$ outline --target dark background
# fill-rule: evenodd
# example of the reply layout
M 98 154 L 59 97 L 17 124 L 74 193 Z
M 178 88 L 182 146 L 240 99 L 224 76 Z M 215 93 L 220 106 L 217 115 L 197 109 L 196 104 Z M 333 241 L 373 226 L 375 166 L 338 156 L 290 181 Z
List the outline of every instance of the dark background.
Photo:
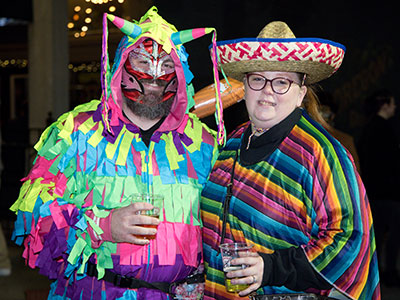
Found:
M 340 128 L 358 137 L 361 128 L 365 122 L 365 114 L 363 110 L 364 98 L 376 90 L 383 87 L 392 90 L 396 97 L 399 93 L 399 59 L 397 54 L 399 43 L 398 34 L 397 10 L 387 1 L 374 1 L 369 3 L 356 1 L 320 1 L 312 0 L 305 2 L 298 1 L 230 0 L 213 1 L 209 0 L 195 1 L 179 0 L 169 1 L 148 1 L 148 6 L 154 5 L 158 7 L 160 15 L 176 26 L 178 30 L 199 27 L 213 27 L 217 29 L 217 41 L 246 37 L 256 37 L 259 31 L 271 21 L 278 20 L 285 21 L 297 37 L 312 37 L 328 39 L 343 44 L 347 49 L 342 66 L 337 73 L 330 78 L 320 83 L 321 87 L 332 96 L 339 109 L 336 124 Z M 195 76 L 193 83 L 197 91 L 213 82 L 211 62 L 209 58 L 208 47 L 211 42 L 211 34 L 184 45 L 190 55 L 189 63 Z M 28 0 L 15 0 L 2 3 L 0 17 L 5 16 L 28 22 L 32 21 L 32 2 Z M 0 27 L 0 43 L 4 43 L 27 39 L 26 25 Z M 231 120 L 226 120 L 228 127 Z M 230 110 L 235 110 L 233 106 Z
M 170 20 L 179 29 L 210 26 L 217 29 L 217 41 L 246 37 L 256 37 L 262 28 L 270 22 L 277 20 L 286 22 L 297 37 L 310 37 L 327 39 L 343 44 L 346 48 L 346 54 L 342 65 L 338 72 L 328 79 L 319 84 L 322 89 L 331 96 L 338 109 L 336 121 L 336 127 L 354 135 L 357 140 L 367 117 L 364 111 L 364 99 L 376 90 L 382 88 L 387 88 L 393 91 L 397 99 L 399 92 L 399 59 L 397 53 L 399 45 L 398 23 L 396 9 L 386 1 L 374 1 L 369 3 L 357 1 L 270 1 L 252 0 L 246 1 L 234 0 L 206 1 L 174 1 L 172 6 L 169 1 L 155 1 L 160 13 L 166 20 Z M 212 74 L 211 63 L 205 59 L 212 37 L 203 38 L 184 45 L 191 56 L 189 62 L 192 70 L 196 76 L 194 80 L 195 88 L 199 89 L 212 82 Z M 238 110 L 233 107 L 226 111 L 227 118 L 226 123 L 230 127 L 230 113 Z

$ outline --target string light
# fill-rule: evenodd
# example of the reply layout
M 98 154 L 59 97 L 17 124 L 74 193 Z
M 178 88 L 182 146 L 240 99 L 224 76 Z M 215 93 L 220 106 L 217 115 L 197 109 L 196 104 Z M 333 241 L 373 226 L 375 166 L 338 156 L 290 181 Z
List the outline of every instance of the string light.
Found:
M 73 8 L 69 23 L 67 25 L 68 30 L 73 30 L 73 36 L 76 38 L 81 38 L 86 36 L 89 32 L 91 30 L 95 28 L 97 29 L 101 28 L 102 20 L 102 12 L 107 12 L 116 13 L 118 5 L 120 7 L 126 1 L 122 0 L 115 1 L 113 6 L 113 0 L 85 0 L 86 3 L 84 3 L 81 5 L 75 5 Z M 94 10 L 96 10 L 96 14 L 93 14 Z M 95 7 L 92 6 L 95 5 Z
M 83 63 L 76 65 L 72 64 L 68 64 L 68 69 L 73 72 L 85 72 L 92 73 L 99 72 L 101 66 L 100 62 L 93 61 L 89 63 Z M 28 65 L 28 60 L 26 59 L 6 59 L 4 60 L 0 59 L 0 68 L 26 68 Z
M 11 67 L 14 68 L 23 68 L 27 67 L 28 62 L 27 59 L 9 59 L 1 60 L 0 58 L 0 67 L 3 68 Z
M 84 63 L 78 65 L 70 64 L 68 65 L 68 69 L 75 73 L 79 72 L 83 72 L 94 73 L 99 71 L 101 66 L 100 62 L 92 62 L 88 64 Z
M 112 0 L 84 0 L 88 3 L 97 4 L 107 4 L 108 2 L 112 2 Z M 118 2 L 123 3 L 125 1 L 120 2 L 122 1 L 120 0 Z

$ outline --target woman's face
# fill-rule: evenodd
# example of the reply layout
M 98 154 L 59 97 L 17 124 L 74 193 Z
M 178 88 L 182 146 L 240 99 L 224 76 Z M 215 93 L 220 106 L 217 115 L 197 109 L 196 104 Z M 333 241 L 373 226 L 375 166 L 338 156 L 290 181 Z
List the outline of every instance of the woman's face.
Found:
M 282 77 L 293 81 L 288 91 L 284 94 L 278 94 L 273 91 L 271 87 L 271 82 L 267 82 L 266 86 L 261 90 L 257 91 L 250 88 L 247 81 L 247 78 L 244 79 L 245 93 L 245 100 L 248 113 L 251 120 L 256 127 L 261 128 L 270 128 L 277 124 L 293 112 L 295 108 L 300 106 L 306 93 L 307 89 L 304 85 L 300 87 L 301 82 L 298 73 L 290 72 L 279 72 L 265 71 L 263 72 L 253 72 L 250 74 L 258 74 L 264 76 L 266 79 L 271 80 L 278 77 Z

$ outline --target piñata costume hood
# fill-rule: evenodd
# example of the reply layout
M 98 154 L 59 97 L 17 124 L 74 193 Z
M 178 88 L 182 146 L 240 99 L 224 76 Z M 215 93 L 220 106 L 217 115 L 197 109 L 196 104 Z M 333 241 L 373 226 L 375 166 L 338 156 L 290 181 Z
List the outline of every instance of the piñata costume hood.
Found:
M 213 28 L 202 28 L 179 32 L 158 15 L 157 10 L 154 6 L 136 24 L 108 14 L 104 14 L 104 24 L 101 80 L 102 84 L 101 101 L 95 100 L 77 107 L 72 111 L 64 114 L 43 133 L 35 148 L 38 152 L 33 168 L 23 182 L 19 197 L 11 208 L 17 215 L 13 237 L 17 244 L 24 243 L 26 263 L 32 268 L 39 267 L 41 273 L 56 281 L 52 285 L 51 295 L 63 295 L 72 299 L 166 299 L 166 294 L 156 290 L 146 289 L 133 290 L 117 286 L 101 279 L 109 270 L 122 276 L 139 278 L 148 282 L 173 282 L 183 279 L 198 268 L 202 259 L 201 228 L 199 205 L 200 194 L 216 157 L 218 143 L 215 133 L 200 122 L 196 116 L 187 112 L 193 104 L 192 74 L 189 69 L 187 60 L 188 56 L 182 44 L 207 33 L 213 32 Z M 152 135 L 148 146 L 143 142 L 140 129 L 122 114 L 121 72 L 129 53 L 148 38 L 157 42 L 173 58 L 178 83 L 174 100 L 169 114 Z M 146 246 L 114 242 L 111 236 L 110 219 L 113 210 L 130 204 L 129 196 L 137 192 L 148 192 L 164 195 L 164 204 L 156 237 Z M 117 49 L 114 63 L 111 70 L 108 59 L 107 38 L 107 19 L 125 34 Z M 99 279 L 87 275 L 87 264 L 95 264 Z M 220 123 L 218 142 L 223 143 L 223 124 Z M 217 106 L 217 119 L 222 119 L 221 110 Z
M 167 131 L 176 129 L 184 124 L 187 117 L 187 113 L 194 105 L 193 94 L 194 96 L 194 89 L 191 83 L 193 75 L 189 69 L 188 62 L 188 56 L 182 44 L 209 33 L 213 32 L 214 28 L 201 28 L 185 30 L 178 32 L 173 25 L 169 24 L 158 15 L 154 7 L 136 24 L 111 15 L 104 15 L 103 47 L 102 64 L 102 118 L 105 125 L 105 134 L 114 136 L 116 135 L 114 131 L 118 131 L 120 120 L 124 120 L 121 109 L 122 102 L 121 89 L 121 77 L 122 65 L 126 60 L 130 51 L 145 40 L 150 38 L 162 46 L 163 50 L 171 56 L 175 64 L 175 68 L 178 79 L 178 84 L 177 95 L 170 114 L 162 125 L 159 131 Z M 108 33 L 107 32 L 107 17 L 126 35 L 121 41 L 117 50 L 114 64 L 111 73 L 110 71 L 107 44 Z M 217 67 L 217 58 L 214 54 L 212 57 L 214 68 L 214 80 L 216 84 L 216 120 L 218 127 L 218 140 L 219 144 L 223 144 L 224 140 L 224 132 L 222 114 L 222 105 L 220 99 L 219 83 Z M 213 38 L 213 46 L 216 47 L 215 32 Z

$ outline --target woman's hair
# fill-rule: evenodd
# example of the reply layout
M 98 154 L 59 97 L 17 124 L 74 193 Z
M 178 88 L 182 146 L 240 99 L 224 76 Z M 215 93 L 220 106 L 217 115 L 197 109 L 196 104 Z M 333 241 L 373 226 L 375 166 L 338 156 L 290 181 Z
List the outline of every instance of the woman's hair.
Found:
M 325 120 L 320 112 L 320 104 L 316 91 L 317 86 L 313 85 L 306 85 L 307 89 L 307 92 L 304 98 L 301 106 L 303 107 L 312 118 L 326 128 L 331 128 L 331 127 Z M 305 78 L 306 80 L 306 75 L 303 73 L 297 73 L 298 76 L 300 81 L 304 84 Z
M 320 105 L 318 97 L 316 93 L 315 88 L 314 86 L 307 86 L 307 92 L 302 103 L 302 106 L 313 119 L 319 123 L 324 127 L 330 129 L 331 127 L 325 120 L 320 112 Z

